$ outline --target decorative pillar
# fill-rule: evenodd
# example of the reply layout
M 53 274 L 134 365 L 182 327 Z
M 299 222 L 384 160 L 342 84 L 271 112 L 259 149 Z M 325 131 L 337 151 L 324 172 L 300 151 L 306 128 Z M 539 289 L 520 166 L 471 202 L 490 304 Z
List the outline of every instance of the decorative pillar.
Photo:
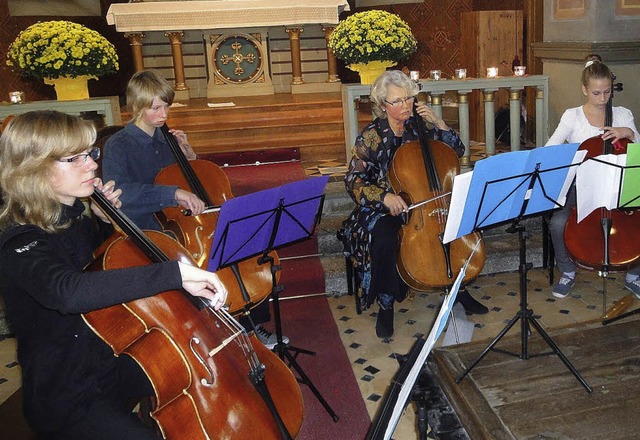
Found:
M 541 88 L 536 88 L 536 99 L 535 103 L 536 111 L 536 121 L 535 125 L 536 129 L 536 134 L 535 145 L 540 146 L 544 145 L 548 141 L 544 137 L 544 128 L 547 121 L 545 117 L 545 111 L 544 98 L 545 100 L 544 90 Z
M 166 32 L 165 36 L 169 38 L 171 43 L 171 47 L 175 80 L 174 90 L 178 91 L 184 91 L 190 89 L 186 86 L 182 48 L 182 38 L 185 34 L 181 31 L 177 31 L 175 32 Z
M 510 141 L 511 151 L 519 151 L 521 146 L 521 140 L 520 136 L 521 128 L 520 124 L 521 116 L 521 89 L 511 88 L 509 94 L 510 118 Z
M 433 93 L 432 91 L 431 96 L 431 105 L 434 112 L 438 118 L 442 119 L 443 115 L 442 104 L 442 95 L 445 93 Z
M 125 36 L 129 41 L 131 48 L 134 65 L 135 72 L 138 72 L 144 70 L 143 56 L 142 51 L 142 39 L 146 36 L 142 33 L 125 33 Z
M 300 35 L 304 30 L 301 28 L 287 28 L 286 31 L 289 36 L 290 44 L 291 59 L 292 69 L 292 78 L 291 85 L 297 85 L 304 83 L 302 76 L 301 60 L 300 41 Z
M 327 49 L 328 75 L 327 82 L 331 83 L 340 82 L 337 72 L 337 61 L 335 56 L 333 52 L 329 46 L 329 38 L 336 27 L 329 27 L 323 26 L 323 32 L 324 32 Z
M 460 164 L 463 166 L 470 166 L 470 134 L 469 109 L 468 92 L 458 91 L 458 103 L 459 123 L 459 127 L 461 140 L 465 146 L 465 153 L 460 159 Z
M 487 157 L 491 156 L 495 154 L 495 109 L 494 94 L 496 90 L 483 90 L 484 106 L 484 114 L 485 136 L 486 153 Z

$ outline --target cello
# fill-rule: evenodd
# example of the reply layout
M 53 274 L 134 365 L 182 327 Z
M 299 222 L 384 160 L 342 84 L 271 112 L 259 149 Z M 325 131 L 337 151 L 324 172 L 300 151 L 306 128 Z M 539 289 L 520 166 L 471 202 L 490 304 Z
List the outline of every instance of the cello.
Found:
M 453 186 L 454 177 L 459 173 L 459 161 L 453 149 L 443 142 L 429 139 L 425 123 L 414 105 L 413 111 L 420 140 L 408 142 L 400 146 L 394 155 L 389 172 L 391 186 L 396 194 L 400 195 L 410 207 L 415 201 L 429 201 L 410 211 L 406 224 L 401 227 L 397 267 L 402 279 L 412 288 L 421 291 L 450 286 L 453 282 L 454 274 L 459 272 L 477 245 L 465 275 L 464 282 L 473 279 L 480 273 L 485 261 L 484 244 L 479 233 L 475 232 L 456 239 L 450 243 L 444 244 L 442 240 L 448 214 L 450 194 Z
M 160 128 L 177 162 L 163 169 L 156 175 L 155 184 L 164 185 L 176 185 L 181 188 L 188 189 L 204 201 L 207 208 L 204 213 L 195 216 L 180 207 L 168 207 L 157 213 L 156 217 L 165 230 L 171 231 L 191 254 L 199 267 L 207 269 L 215 228 L 217 224 L 219 206 L 226 200 L 233 197 L 229 180 L 223 170 L 212 162 L 204 160 L 188 160 L 170 131 L 166 123 Z M 228 305 L 232 314 L 254 307 L 268 297 L 273 288 L 271 271 L 269 265 L 259 264 L 257 259 L 248 259 L 216 272 L 228 289 Z M 274 251 L 268 255 L 274 257 L 274 264 L 279 265 L 278 254 Z M 278 271 L 276 278 L 280 276 Z
M 249 336 L 225 310 L 214 311 L 202 298 L 192 296 L 182 290 L 172 290 L 150 297 L 90 312 L 83 315 L 85 322 L 113 351 L 116 356 L 127 354 L 140 365 L 154 388 L 156 403 L 150 415 L 157 423 L 165 439 L 249 438 L 272 439 L 293 439 L 301 427 L 303 412 L 302 395 L 296 380 L 290 370 L 277 356 L 258 341 L 254 334 Z M 142 232 L 97 190 L 91 197 L 121 230 L 96 257 L 88 270 L 107 270 L 172 260 L 193 263 L 193 259 L 179 243 L 162 233 L 154 231 Z
M 570 258 L 580 267 L 590 270 L 599 270 L 605 277 L 610 270 L 614 272 L 627 270 L 640 262 L 640 247 L 637 240 L 629 240 L 628 237 L 634 236 L 640 228 L 640 209 L 625 209 L 609 210 L 605 208 L 599 208 L 593 211 L 578 224 L 577 219 L 577 210 L 574 206 L 564 229 L 564 240 Z M 605 141 L 599 135 L 583 141 L 578 149 L 587 150 L 587 158 L 594 157 L 604 154 L 625 154 L 630 140 L 622 139 L 613 144 L 610 139 Z M 605 108 L 605 126 L 609 127 L 613 126 L 613 90 L 617 88 L 621 88 L 621 84 L 615 84 Z

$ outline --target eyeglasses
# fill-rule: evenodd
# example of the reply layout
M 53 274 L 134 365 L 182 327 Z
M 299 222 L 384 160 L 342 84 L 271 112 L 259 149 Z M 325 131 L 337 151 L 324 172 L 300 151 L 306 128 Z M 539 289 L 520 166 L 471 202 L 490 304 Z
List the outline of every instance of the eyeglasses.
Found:
M 391 102 L 385 99 L 384 102 L 391 106 L 400 106 L 408 102 L 412 105 L 415 98 L 414 96 L 409 96 L 405 98 L 401 98 Z
M 84 153 L 75 155 L 69 158 L 65 158 L 57 159 L 57 161 L 67 163 L 71 163 L 76 166 L 80 166 L 84 165 L 89 157 L 96 162 L 100 157 L 100 149 L 97 147 L 92 147 L 88 153 Z

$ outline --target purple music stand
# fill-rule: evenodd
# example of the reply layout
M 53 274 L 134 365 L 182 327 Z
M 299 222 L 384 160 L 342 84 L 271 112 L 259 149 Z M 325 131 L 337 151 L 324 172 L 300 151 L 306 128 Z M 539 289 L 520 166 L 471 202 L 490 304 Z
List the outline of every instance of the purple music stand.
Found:
M 279 293 L 284 287 L 277 285 L 276 273 L 280 268 L 269 254 L 276 249 L 310 238 L 313 234 L 321 216 L 325 188 L 329 177 L 317 177 L 295 182 L 231 199 L 222 204 L 212 247 L 208 270 L 213 271 L 229 266 L 233 268 L 242 260 L 260 255 L 258 264 L 271 264 L 273 306 L 277 343 L 274 349 L 282 360 L 286 359 L 299 375 L 301 382 L 307 385 L 336 423 L 339 418 L 329 405 L 296 361 L 296 357 L 300 353 L 315 355 L 315 352 L 292 346 L 282 340 L 282 328 L 279 304 Z
M 228 200 L 222 204 L 212 247 L 208 270 L 215 271 L 219 269 L 260 254 L 266 255 L 273 250 L 311 237 L 319 220 L 321 203 L 324 198 L 324 190 L 329 177 L 317 177 L 291 183 Z

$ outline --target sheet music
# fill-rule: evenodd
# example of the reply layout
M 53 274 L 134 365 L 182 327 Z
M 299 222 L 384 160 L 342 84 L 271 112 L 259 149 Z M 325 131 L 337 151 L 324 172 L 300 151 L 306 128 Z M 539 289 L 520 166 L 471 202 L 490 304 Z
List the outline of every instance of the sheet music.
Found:
M 623 182 L 621 194 L 620 196 L 619 207 L 631 208 L 632 207 L 640 207 L 640 143 L 635 143 L 627 145 L 627 156 L 626 169 L 623 174 Z
M 450 242 L 457 238 L 458 227 L 459 227 L 464 212 L 464 208 L 467 198 L 473 173 L 474 172 L 467 172 L 456 176 L 454 181 L 448 216 L 444 234 L 443 241 L 445 244 Z
M 616 155 L 614 154 L 596 156 L 596 160 L 588 160 L 581 164 L 577 172 L 576 182 L 577 194 L 577 219 L 578 223 L 581 221 L 597 208 L 603 207 L 610 210 L 618 208 L 619 186 L 622 171 L 621 166 L 626 165 L 627 155 L 625 154 Z

